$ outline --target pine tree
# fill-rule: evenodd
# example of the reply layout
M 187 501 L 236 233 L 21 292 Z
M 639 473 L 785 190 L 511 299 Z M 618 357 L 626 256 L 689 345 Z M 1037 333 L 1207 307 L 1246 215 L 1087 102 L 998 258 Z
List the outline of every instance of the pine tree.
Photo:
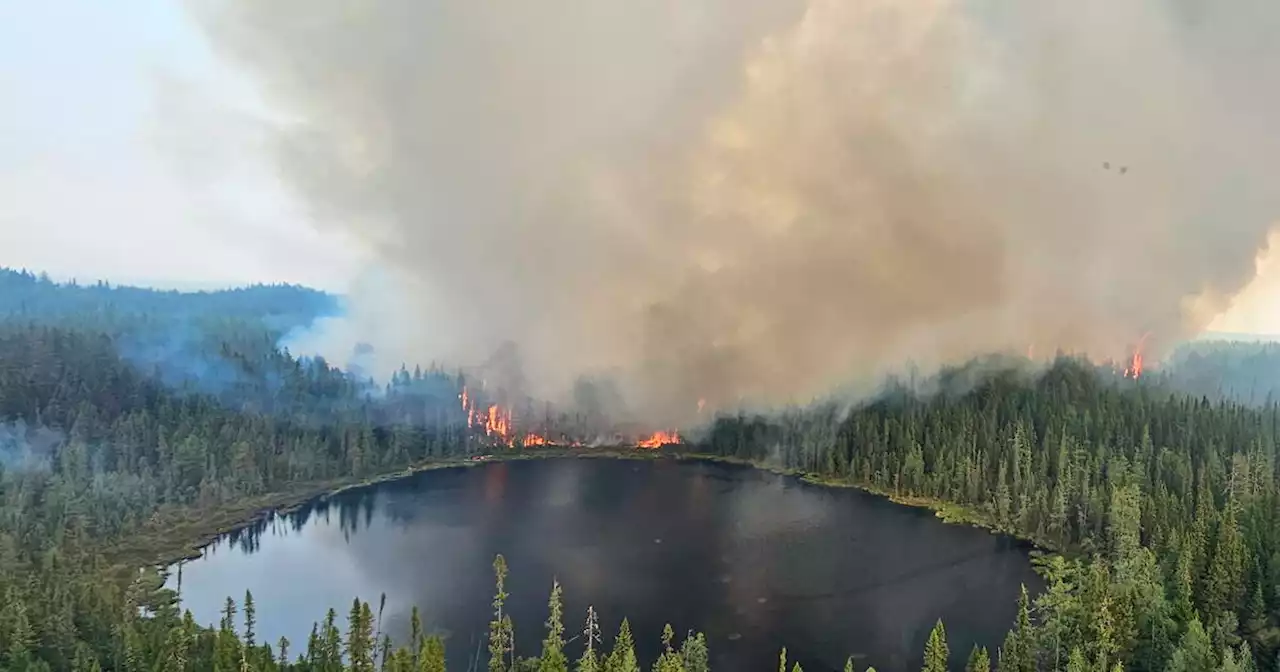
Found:
M 682 658 L 673 648 L 672 644 L 674 636 L 673 630 L 670 624 L 665 624 L 662 637 L 663 650 L 653 668 L 654 672 L 685 672 L 684 664 Z
M 14 669 L 19 669 L 17 661 L 24 661 L 36 638 L 28 618 L 26 606 L 15 586 L 10 585 L 6 592 L 5 604 L 3 610 L 0 614 L 0 641 L 8 642 L 4 654 Z
M 628 620 L 624 618 L 621 624 L 611 652 L 605 663 L 605 672 L 639 672 L 639 667 L 635 652 L 633 638 Z
M 543 642 L 542 652 L 539 664 L 539 672 L 568 672 L 568 663 L 563 651 L 562 590 L 558 581 L 554 581 L 549 602 L 549 615 L 546 623 L 547 635 Z
M 1247 642 L 1241 642 L 1236 659 L 1242 672 L 1258 672 L 1256 662 L 1251 649 Z
M 1014 628 L 1009 631 L 999 652 L 997 665 L 999 672 L 1035 672 L 1037 650 L 1034 630 L 1030 620 L 1029 598 L 1024 584 L 1021 588 L 1018 605 L 1018 613 Z
M 1210 641 L 1197 616 L 1193 618 L 1177 647 L 1174 652 L 1167 668 L 1168 672 L 1198 672 L 1215 668 Z
M 1083 651 L 1078 647 L 1072 649 L 1067 662 L 1066 672 L 1089 672 L 1089 668 Z
M 414 605 L 411 610 L 409 647 L 412 652 L 412 662 L 415 668 L 420 665 L 420 656 L 422 649 L 422 642 L 424 635 L 420 612 L 418 606 Z
M 507 566 L 504 557 L 500 554 L 495 557 L 493 565 L 495 575 L 496 591 L 493 601 L 494 619 L 490 624 L 489 649 L 489 661 L 488 666 L 489 672 L 506 672 L 510 664 L 504 659 L 509 653 L 513 655 L 513 641 L 511 637 L 512 631 L 508 616 L 503 613 L 503 608 L 508 595 L 505 591 L 505 581 L 507 574 Z
M 947 667 L 949 655 L 949 650 L 945 636 L 945 629 L 940 619 L 932 629 L 925 647 L 923 668 L 922 672 L 947 672 Z
M 705 637 L 702 633 L 694 633 L 690 632 L 681 647 L 681 654 L 686 672 L 709 672 L 709 654 Z
M 251 592 L 246 589 L 243 610 L 244 622 L 245 628 L 243 638 L 245 647 L 252 648 L 256 645 L 255 639 L 256 633 L 256 610 Z
M 579 658 L 576 668 L 576 672 L 599 672 L 602 665 L 600 655 L 596 650 L 601 641 L 597 619 L 593 606 L 589 605 L 587 611 L 587 615 L 583 633 L 584 645 L 583 655 Z
M 990 672 L 990 658 L 986 648 L 975 645 L 972 650 L 965 668 L 965 672 Z
M 1206 580 L 1205 597 L 1205 608 L 1207 614 L 1216 614 L 1233 609 L 1239 600 L 1242 582 L 1244 549 L 1239 528 L 1236 521 L 1234 503 L 1228 502 L 1220 521 Z
M 375 648 L 373 614 L 369 604 L 356 599 L 353 603 L 349 616 L 347 640 L 345 652 L 350 672 L 373 672 L 375 668 L 373 657 Z
M 438 635 L 421 638 L 417 656 L 418 664 L 416 672 L 446 672 L 446 651 L 444 642 Z
M 1194 554 L 1192 548 L 1192 537 L 1188 536 L 1181 543 L 1176 561 L 1172 586 L 1172 598 L 1173 618 L 1180 623 L 1188 623 L 1195 612 L 1195 599 L 1193 569 L 1194 565 Z

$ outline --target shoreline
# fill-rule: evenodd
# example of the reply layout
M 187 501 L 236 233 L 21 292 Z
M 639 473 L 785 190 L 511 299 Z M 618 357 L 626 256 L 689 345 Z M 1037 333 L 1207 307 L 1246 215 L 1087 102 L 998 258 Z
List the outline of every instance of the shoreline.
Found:
M 202 557 L 206 549 L 224 535 L 231 534 L 278 515 L 287 515 L 312 502 L 321 501 L 346 492 L 412 477 L 420 473 L 441 469 L 472 468 L 495 462 L 554 459 L 604 459 L 647 460 L 670 459 L 685 462 L 703 462 L 741 466 L 793 478 L 818 487 L 855 489 L 900 505 L 929 510 L 945 523 L 970 526 L 1013 538 L 1030 545 L 1034 552 L 1059 553 L 1052 543 L 1000 527 L 988 514 L 974 508 L 931 498 L 891 493 L 868 485 L 734 457 L 694 452 L 680 452 L 631 448 L 584 449 L 580 448 L 534 448 L 509 453 L 497 452 L 482 460 L 468 458 L 435 460 L 368 477 L 301 483 L 284 491 L 255 496 L 237 504 L 206 512 L 188 510 L 157 513 L 147 527 L 109 549 L 112 571 L 141 573 L 150 570 L 164 578 L 174 565 Z

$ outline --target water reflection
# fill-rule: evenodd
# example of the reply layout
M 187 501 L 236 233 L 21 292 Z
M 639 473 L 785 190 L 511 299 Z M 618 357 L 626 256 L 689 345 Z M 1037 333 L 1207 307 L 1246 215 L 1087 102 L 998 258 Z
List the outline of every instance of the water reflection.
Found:
M 513 569 L 508 583 L 519 651 L 531 654 L 538 649 L 547 596 L 553 576 L 566 585 L 567 630 L 574 633 L 588 603 L 595 605 L 610 636 L 624 614 L 631 619 L 645 658 L 653 659 L 662 626 L 669 620 L 678 633 L 696 627 L 707 632 L 717 670 L 772 670 L 784 642 L 807 669 L 839 669 L 849 653 L 885 672 L 915 665 L 934 619 L 945 618 L 957 668 L 975 641 L 995 647 L 1012 617 L 1018 585 L 1039 586 L 1022 549 L 1009 540 L 974 529 L 945 525 L 924 511 L 905 508 L 854 491 L 824 489 L 749 469 L 712 464 L 573 459 L 489 464 L 476 468 L 427 472 L 406 480 L 343 493 L 231 534 L 183 569 L 183 599 L 201 622 L 215 622 L 223 597 L 253 590 L 258 606 L 259 631 L 273 640 L 282 634 L 298 644 L 330 605 L 343 612 L 355 595 L 374 602 L 387 594 L 386 629 L 394 638 L 407 632 L 411 607 L 419 605 L 426 625 L 448 635 L 451 669 L 462 670 L 488 630 L 492 555 L 504 553 Z

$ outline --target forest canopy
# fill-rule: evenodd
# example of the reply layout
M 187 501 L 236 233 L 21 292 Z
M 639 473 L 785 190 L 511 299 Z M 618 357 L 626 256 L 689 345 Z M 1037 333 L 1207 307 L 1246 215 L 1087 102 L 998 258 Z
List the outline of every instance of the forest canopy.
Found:
M 437 643 L 424 638 L 385 646 L 362 625 L 367 604 L 353 605 L 355 637 L 326 617 L 312 642 L 293 648 L 254 641 L 253 626 L 237 627 L 234 615 L 250 620 L 251 600 L 231 603 L 221 628 L 198 628 L 141 567 L 205 532 L 209 521 L 233 520 L 262 505 L 426 463 L 485 453 L 537 449 L 494 437 L 459 397 L 484 396 L 457 369 L 408 367 L 375 388 L 319 359 L 300 358 L 277 347 L 282 332 L 339 306 L 335 298 L 294 286 L 192 294 L 54 283 L 25 273 L 0 273 L 0 661 L 5 669 L 56 670 L 337 670 L 368 658 L 392 669 L 434 669 Z M 1268 393 L 1280 364 L 1274 345 L 1196 344 L 1136 381 L 1083 359 L 1061 357 L 1037 368 L 1024 361 L 983 359 L 924 380 L 890 384 L 880 396 L 855 405 L 828 403 L 761 413 L 721 413 L 667 451 L 744 459 L 929 504 L 961 518 L 1034 540 L 1052 553 L 1040 561 L 1047 592 L 1027 597 L 1004 645 L 991 652 L 947 651 L 943 625 L 921 644 L 926 670 L 971 658 L 968 669 L 1035 670 L 1238 670 L 1271 668 L 1280 650 L 1280 406 Z M 177 327 L 192 336 L 180 348 L 139 360 L 136 344 Z M 663 669 L 700 670 L 703 643 L 673 641 Z M 547 426 L 581 423 L 574 409 L 518 409 Z M 525 669 L 505 652 L 500 616 L 490 670 Z M 625 654 L 627 633 L 612 646 L 619 660 L 575 669 L 636 670 Z M 578 658 L 551 634 L 538 664 Z

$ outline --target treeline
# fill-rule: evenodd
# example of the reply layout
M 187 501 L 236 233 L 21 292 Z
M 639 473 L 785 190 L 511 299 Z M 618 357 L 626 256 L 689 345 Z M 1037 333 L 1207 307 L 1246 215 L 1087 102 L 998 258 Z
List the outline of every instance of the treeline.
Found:
M 1186 344 L 1177 349 L 1161 368 L 1160 377 L 1171 387 L 1192 396 L 1228 400 L 1251 405 L 1265 405 L 1280 401 L 1280 343 L 1237 341 L 1199 341 Z
M 179 323 L 198 321 L 235 319 L 259 323 L 276 330 L 287 330 L 338 310 L 338 299 L 332 295 L 298 285 L 259 285 L 225 290 L 186 292 L 113 285 L 101 281 L 84 285 L 74 282 L 56 283 L 45 275 L 0 267 L 0 316 L 7 320 L 50 324 L 57 321 L 71 321 L 110 333 L 124 321 L 145 320 L 159 327 L 170 328 Z
M 202 310 L 165 308 L 190 299 L 131 294 L 111 287 L 63 287 L 23 273 L 0 277 L 0 429 L 0 668 L 14 670 L 319 670 L 424 669 L 429 638 L 410 641 L 402 654 L 376 635 L 369 644 L 362 605 L 357 638 L 321 624 L 301 655 L 257 642 L 252 627 L 197 628 L 147 571 L 120 579 L 123 546 L 274 494 L 394 471 L 414 463 L 494 450 L 463 412 L 457 396 L 467 381 L 438 368 L 402 372 L 377 392 L 321 360 L 300 360 L 276 348 L 277 326 L 312 320 L 323 302 L 289 309 L 291 287 L 217 296 Z M 1065 357 L 1040 374 L 982 363 L 940 375 L 927 395 L 901 387 L 852 410 L 825 404 L 772 415 L 717 417 L 699 450 L 792 468 L 910 498 L 957 506 L 985 522 L 1065 552 L 1042 561 L 1049 589 L 1025 604 L 1004 645 L 987 655 L 974 651 L 969 669 L 1031 670 L 1274 670 L 1280 642 L 1280 502 L 1276 454 L 1280 412 L 1275 402 L 1230 403 L 1220 395 L 1185 395 L 1172 371 L 1135 382 Z M 522 662 L 504 648 L 486 659 L 491 671 L 559 668 L 558 658 Z M 153 361 L 131 350 L 147 338 L 167 339 L 176 323 L 189 330 L 176 350 L 160 350 Z M 670 636 L 658 670 L 702 670 Z M 926 647 L 925 670 L 946 670 L 945 632 L 939 625 Z M 596 669 L 638 670 L 633 657 L 609 667 L 615 645 Z M 498 645 L 509 629 L 497 616 Z
M 274 384 L 283 374 L 277 344 L 290 331 L 308 326 L 317 318 L 337 313 L 340 308 L 337 297 L 308 288 L 290 285 L 262 285 L 217 291 L 179 292 L 95 283 L 86 285 L 54 282 L 42 275 L 0 268 L 0 323 L 52 327 L 111 338 L 118 356 L 169 386 L 203 392 L 219 392 L 230 398 L 245 398 L 249 387 Z
M 898 391 L 847 412 L 830 405 L 767 416 L 721 417 L 714 422 L 703 447 L 712 453 L 798 469 L 831 479 L 861 484 L 897 496 L 960 505 L 986 523 L 1067 553 L 1041 562 L 1049 589 L 1035 600 L 1025 631 L 996 652 L 1000 671 L 1079 669 L 1164 671 L 1252 669 L 1255 660 L 1274 670 L 1280 635 L 1280 495 L 1276 455 L 1280 410 L 1275 403 L 1256 408 L 1170 393 L 1164 385 L 1126 381 L 1082 361 L 1063 358 L 1039 375 L 1012 368 L 987 373 L 965 389 L 920 396 Z
M 413 608 L 407 641 L 396 645 L 381 629 L 385 595 L 376 610 L 371 603 L 355 599 L 342 625 L 335 609 L 330 608 L 322 621 L 315 623 L 303 648 L 294 654 L 295 644 L 282 637 L 273 642 L 259 641 L 254 598 L 248 591 L 240 603 L 228 597 L 216 629 L 197 626 L 189 611 L 180 614 L 169 602 L 146 617 L 128 616 L 115 629 L 116 644 L 106 669 L 128 671 L 183 672 L 195 670 L 222 672 L 446 672 L 446 640 L 425 630 L 417 607 Z M 501 554 L 494 561 L 496 585 L 487 651 L 469 653 L 466 669 L 505 672 L 636 672 L 647 667 L 637 658 L 634 635 L 625 617 L 610 645 L 604 644 L 596 611 L 589 606 L 581 633 L 566 638 L 561 584 L 553 582 L 541 650 L 532 656 L 516 655 L 513 622 L 505 612 L 507 567 Z M 650 669 L 654 672 L 709 672 L 712 667 L 705 635 L 691 631 L 679 642 L 669 623 L 662 632 L 660 653 Z M 6 670 L 43 670 L 49 667 L 33 655 L 34 633 L 22 623 L 22 613 L 9 613 L 15 620 L 6 622 L 7 645 L 2 655 Z M 925 672 L 944 672 L 948 651 L 941 622 L 934 629 L 925 648 Z M 72 670 L 87 672 L 101 670 L 104 666 L 87 652 L 72 661 Z M 975 649 L 967 671 L 989 672 L 989 658 L 984 650 Z M 804 672 L 797 662 L 788 669 L 786 649 L 780 651 L 778 672 Z M 578 656 L 569 654 L 568 643 L 577 640 Z M 849 657 L 843 670 L 853 672 L 854 662 Z

